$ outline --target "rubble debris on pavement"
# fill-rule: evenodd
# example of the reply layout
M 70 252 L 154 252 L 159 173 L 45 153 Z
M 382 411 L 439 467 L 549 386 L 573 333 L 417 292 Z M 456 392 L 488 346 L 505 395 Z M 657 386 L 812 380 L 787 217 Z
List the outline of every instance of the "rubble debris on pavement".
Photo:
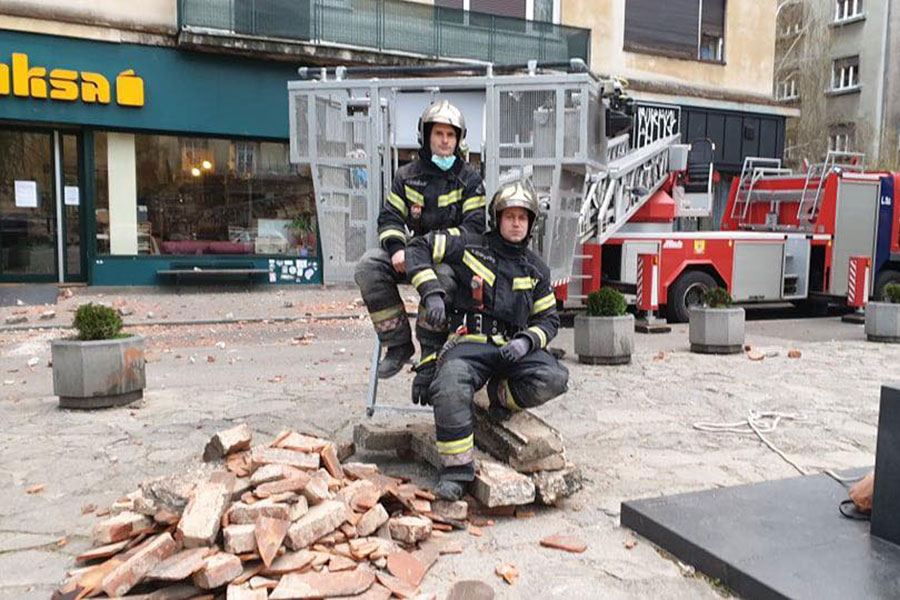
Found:
M 476 476 L 470 491 L 477 500 L 488 507 L 512 507 L 530 504 L 536 501 L 546 505 L 555 505 L 580 490 L 583 484 L 580 468 L 567 461 L 562 437 L 558 431 L 537 416 L 527 410 L 517 413 L 507 421 L 497 423 L 488 416 L 486 392 L 477 393 L 472 407 L 475 424 L 475 443 L 483 452 L 476 452 Z M 441 459 L 436 449 L 434 427 L 430 424 L 414 424 L 403 427 L 386 427 L 363 422 L 354 428 L 354 443 L 358 449 L 370 452 L 396 451 L 399 456 L 413 455 L 437 468 L 441 467 Z
M 375 464 L 340 462 L 346 446 L 295 431 L 284 431 L 268 444 L 252 446 L 252 431 L 244 424 L 214 435 L 203 452 L 204 461 L 189 465 L 181 472 L 143 482 L 136 491 L 114 502 L 93 527 L 93 548 L 81 554 L 52 598 L 128 597 L 177 599 L 201 596 L 267 600 L 358 596 L 364 598 L 413 597 L 439 555 L 462 552 L 462 544 L 449 532 L 466 528 L 467 503 L 441 503 L 428 491 L 409 483 L 406 479 L 384 475 Z

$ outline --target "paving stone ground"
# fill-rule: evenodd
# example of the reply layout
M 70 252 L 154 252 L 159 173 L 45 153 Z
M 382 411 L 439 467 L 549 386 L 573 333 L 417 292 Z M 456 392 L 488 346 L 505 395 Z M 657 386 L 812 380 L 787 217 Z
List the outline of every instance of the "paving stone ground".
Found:
M 697 421 L 739 421 L 752 409 L 802 414 L 806 420 L 783 423 L 770 439 L 803 466 L 812 470 L 870 465 L 874 462 L 879 386 L 896 374 L 900 347 L 865 342 L 862 327 L 840 323 L 839 318 L 801 319 L 777 310 L 747 324 L 747 342 L 776 356 L 753 362 L 744 355 L 721 357 L 690 354 L 685 325 L 676 325 L 669 335 L 637 336 L 633 363 L 617 367 L 580 366 L 572 354 L 572 329 L 564 329 L 553 345 L 568 350 L 565 362 L 571 373 L 569 394 L 537 411 L 565 436 L 569 457 L 585 470 L 585 489 L 556 509 L 538 508 L 533 519 L 498 519 L 478 537 L 462 534 L 464 553 L 442 557 L 426 577 L 422 589 L 444 598 L 456 579 L 481 579 L 503 598 L 717 598 L 720 592 L 642 539 L 630 550 L 633 534 L 617 525 L 622 500 L 795 476 L 797 472 L 751 436 L 706 434 L 691 427 Z M 141 307 L 129 321 L 140 323 L 150 309 L 162 324 L 130 328 L 147 337 L 147 387 L 144 400 L 135 406 L 87 413 L 60 410 L 52 393 L 49 340 L 69 333 L 60 329 L 21 331 L 0 326 L 0 510 L 0 599 L 47 598 L 77 554 L 89 547 L 94 514 L 81 514 L 91 504 L 102 507 L 134 489 L 142 479 L 175 471 L 198 458 L 212 433 L 244 421 L 265 440 L 289 426 L 340 440 L 351 440 L 353 425 L 366 418 L 364 403 L 372 341 L 370 327 L 352 289 L 293 288 L 258 292 L 165 294 L 82 291 L 56 308 L 59 323 L 69 322 L 69 309 L 88 299 Z M 379 455 L 381 468 L 427 484 L 434 473 L 427 467 Z M 383 384 L 379 402 L 407 405 L 411 373 L 404 373 Z M 573 554 L 539 546 L 541 539 L 551 535 L 575 535 L 588 542 L 585 553 Z M 511 587 L 493 572 L 503 563 L 514 563 L 521 574 Z M 391 424 L 427 419 L 380 411 L 374 420 Z M 298 319 L 288 323 L 238 323 L 237 319 L 269 318 L 283 313 Z M 228 323 L 173 326 L 164 322 L 209 319 L 211 314 Z M 16 307 L 0 308 L 0 324 Z M 25 489 L 43 483 L 42 492 L 28 495 Z M 801 359 L 787 358 L 788 349 L 800 349 Z M 313 319 L 338 314 L 339 320 Z

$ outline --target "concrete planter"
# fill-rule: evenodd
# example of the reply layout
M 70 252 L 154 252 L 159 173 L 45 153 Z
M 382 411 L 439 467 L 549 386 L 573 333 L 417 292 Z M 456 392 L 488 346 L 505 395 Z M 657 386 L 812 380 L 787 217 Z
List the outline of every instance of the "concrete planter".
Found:
M 709 308 L 702 307 L 691 309 L 689 315 L 689 339 L 692 352 L 708 354 L 731 354 L 741 352 L 743 348 L 745 336 L 745 313 L 743 308 Z
M 138 335 L 125 338 L 94 341 L 52 340 L 51 345 L 54 393 L 58 396 L 61 408 L 93 409 L 124 405 L 142 398 L 145 378 L 144 339 Z
M 900 304 L 881 302 L 870 302 L 866 305 L 865 314 L 865 331 L 868 341 L 888 343 L 900 343 Z
M 575 321 L 574 339 L 575 351 L 581 363 L 599 365 L 617 365 L 630 363 L 633 349 L 634 327 L 634 318 L 632 314 L 615 317 L 599 317 L 583 315 L 576 316 Z

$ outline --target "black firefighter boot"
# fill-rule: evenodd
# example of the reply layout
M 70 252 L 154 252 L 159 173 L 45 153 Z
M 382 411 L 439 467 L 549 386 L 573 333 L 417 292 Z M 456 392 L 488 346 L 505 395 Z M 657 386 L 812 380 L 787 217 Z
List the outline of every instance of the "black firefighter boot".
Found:
M 383 379 L 391 378 L 402 370 L 403 366 L 407 363 L 414 353 L 415 349 L 411 341 L 400 345 L 393 346 L 389 346 L 384 357 L 379 363 L 377 371 L 378 378 Z
M 490 401 L 488 411 L 490 418 L 496 422 L 502 422 L 507 420 L 511 417 L 513 413 L 506 405 L 505 401 L 501 399 L 501 395 L 505 395 L 506 391 L 499 388 L 505 379 L 495 376 L 487 382 L 487 393 Z
M 466 463 L 468 464 L 449 467 L 445 467 L 441 470 L 438 482 L 434 489 L 434 493 L 439 499 L 453 502 L 460 500 L 467 490 L 470 483 L 474 480 L 475 474 L 474 463 Z

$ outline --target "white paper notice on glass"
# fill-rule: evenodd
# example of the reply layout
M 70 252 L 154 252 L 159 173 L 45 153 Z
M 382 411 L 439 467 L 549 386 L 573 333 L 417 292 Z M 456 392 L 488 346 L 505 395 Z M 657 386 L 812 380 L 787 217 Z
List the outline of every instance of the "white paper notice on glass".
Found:
M 80 202 L 80 194 L 78 186 L 64 186 L 64 204 L 68 206 L 78 206 Z
M 17 180 L 14 182 L 15 196 L 15 206 L 21 208 L 38 208 L 37 181 Z

